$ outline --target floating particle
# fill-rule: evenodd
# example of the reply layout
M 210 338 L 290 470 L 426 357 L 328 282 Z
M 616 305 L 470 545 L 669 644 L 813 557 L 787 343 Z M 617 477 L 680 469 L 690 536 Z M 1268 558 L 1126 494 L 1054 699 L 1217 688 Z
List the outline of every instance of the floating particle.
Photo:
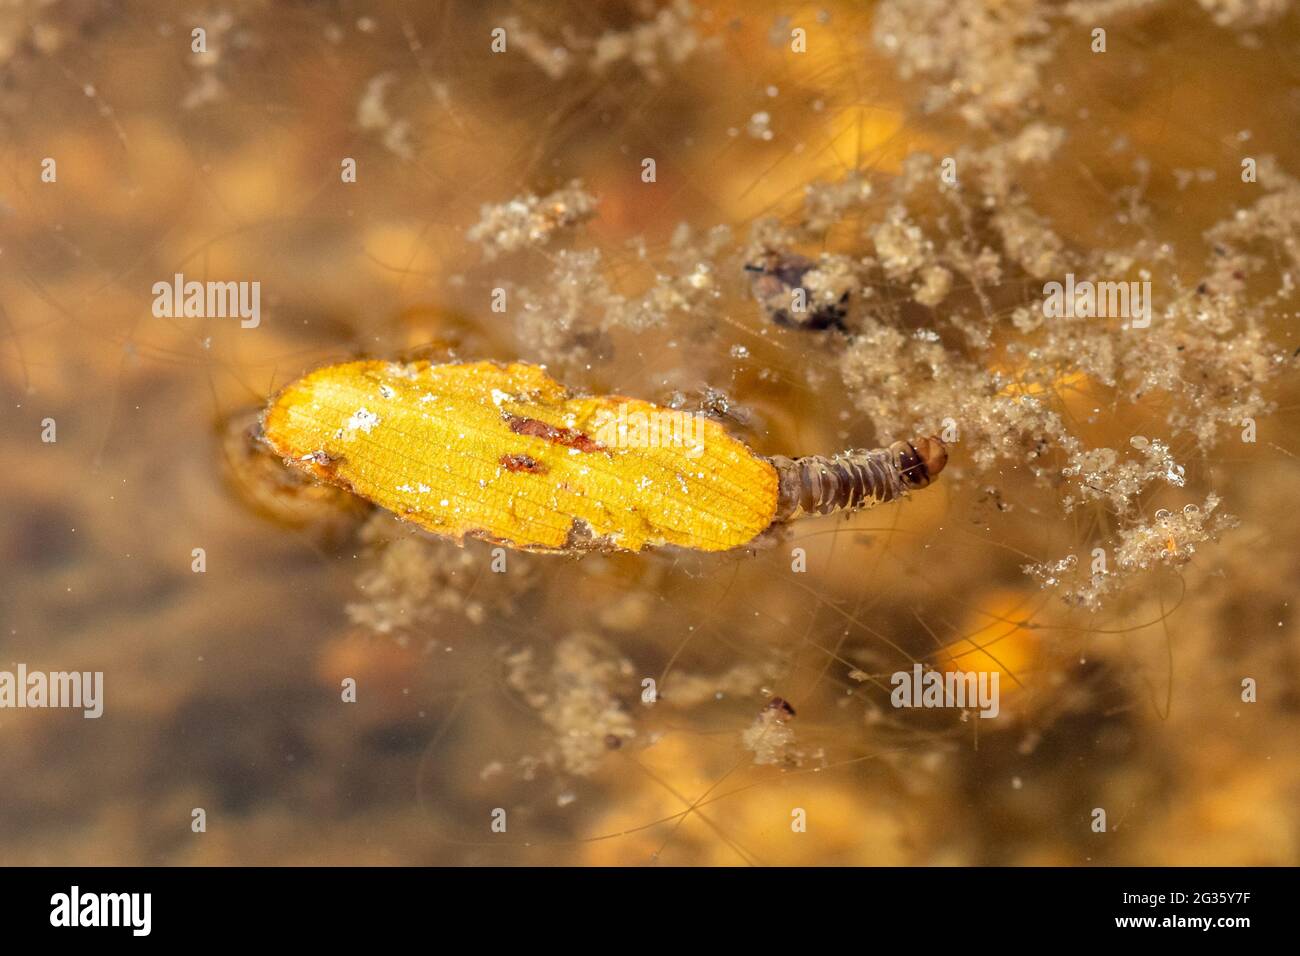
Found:
M 747 134 L 752 138 L 769 141 L 773 138 L 773 132 L 770 126 L 772 116 L 766 111 L 758 111 L 751 116 L 746 127 Z
M 359 430 L 367 434 L 371 433 L 374 426 L 378 424 L 379 420 L 376 414 L 363 407 L 350 416 L 345 426 L 345 431 L 355 431 Z M 379 393 L 383 395 L 386 389 L 382 385 Z M 392 397 L 391 389 L 387 389 L 389 393 L 388 397 Z
M 387 90 L 398 78 L 396 73 L 388 72 L 372 77 L 358 102 L 356 116 L 357 124 L 362 130 L 381 133 L 384 146 L 399 157 L 409 160 L 414 157 L 415 151 L 410 139 L 411 127 L 409 121 L 395 119 L 390 115 L 385 102 Z
M 768 705 L 759 714 L 753 723 L 742 733 L 741 740 L 742 746 L 753 753 L 755 765 L 798 765 L 801 755 L 792 749 L 795 741 L 795 733 L 788 723 L 790 714 Z
M 292 466 L 350 491 L 430 531 L 459 540 L 468 534 L 524 550 L 563 552 L 596 549 L 638 551 L 648 546 L 674 545 L 703 551 L 719 551 L 748 545 L 774 524 L 801 516 L 860 509 L 926 486 L 946 464 L 946 447 L 936 438 L 923 438 L 872 451 L 855 450 L 831 457 L 761 458 L 710 419 L 624 397 L 574 396 L 536 365 L 484 363 L 444 364 L 361 361 L 322 368 L 289 385 L 272 402 L 262 424 L 266 442 Z

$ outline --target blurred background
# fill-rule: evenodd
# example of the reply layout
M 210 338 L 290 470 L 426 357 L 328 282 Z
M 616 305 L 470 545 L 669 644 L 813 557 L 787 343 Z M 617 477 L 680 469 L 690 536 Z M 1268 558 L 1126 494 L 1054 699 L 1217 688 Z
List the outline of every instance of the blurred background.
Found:
M 1295 279 L 1300 260 L 1300 28 L 1282 0 L 1049 2 L 376 2 L 114 3 L 31 0 L 0 11 L 0 668 L 104 671 L 104 717 L 54 710 L 0 710 L 0 862 L 7 864 L 1295 864 L 1300 861 L 1300 667 Z M 276 390 L 314 366 L 361 356 L 542 361 L 574 390 L 626 394 L 714 416 L 763 454 L 824 453 L 950 429 L 950 465 L 936 486 L 897 505 L 794 525 L 784 538 L 754 551 L 565 557 L 508 553 L 506 573 L 492 573 L 490 546 L 441 542 L 334 493 L 297 484 L 249 438 L 256 412 Z M 914 665 L 1000 674 L 1000 716 L 891 708 L 889 676 Z M 1066 275 L 1152 283 L 1152 327 L 1111 319 L 1043 320 L 1043 283 Z M 155 316 L 153 283 L 185 279 L 261 282 L 261 320 Z M 791 327 L 752 285 L 771 256 L 805 257 L 805 286 L 828 328 Z

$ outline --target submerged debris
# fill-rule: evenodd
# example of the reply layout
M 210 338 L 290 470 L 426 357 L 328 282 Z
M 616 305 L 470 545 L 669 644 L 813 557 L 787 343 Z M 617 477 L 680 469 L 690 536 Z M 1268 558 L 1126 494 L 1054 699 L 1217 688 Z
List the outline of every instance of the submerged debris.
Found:
M 650 83 L 659 84 L 665 80 L 664 66 L 681 64 L 693 56 L 704 43 L 693 26 L 695 12 L 690 0 L 672 0 L 644 20 L 626 29 L 612 29 L 594 37 L 581 35 L 575 29 L 565 26 L 561 39 L 548 36 L 526 25 L 517 17 L 509 17 L 504 20 L 509 42 L 515 45 L 552 80 L 561 79 L 573 69 L 582 68 L 594 74 L 604 74 L 619 63 L 627 63 L 637 68 Z
M 491 260 L 502 254 L 548 244 L 557 232 L 585 221 L 595 214 L 597 198 L 586 192 L 580 180 L 574 180 L 565 187 L 543 196 L 525 194 L 500 204 L 486 204 L 481 208 L 479 221 L 467 231 L 467 238 L 481 244 L 486 258 Z
M 1104 548 L 1090 557 L 1071 555 L 1054 562 L 1041 562 L 1024 566 L 1024 570 L 1044 588 L 1056 588 L 1066 603 L 1092 610 L 1099 609 L 1106 598 L 1119 592 L 1131 574 L 1160 566 L 1180 568 L 1190 562 L 1199 544 L 1217 540 L 1224 532 L 1237 526 L 1238 518 L 1217 512 L 1220 498 L 1211 492 L 1200 507 L 1190 503 L 1175 513 L 1162 508 L 1149 519 L 1136 520 L 1117 532 L 1112 565 L 1107 561 Z
M 587 775 L 594 773 L 608 753 L 637 735 L 634 721 L 622 698 L 637 689 L 633 665 L 600 639 L 588 634 L 573 634 L 557 642 L 543 663 L 537 650 L 530 647 L 510 654 L 506 659 L 506 682 L 541 718 L 553 734 L 553 743 L 540 758 L 542 762 L 572 774 Z
M 977 0 L 888 0 L 880 5 L 875 21 L 875 43 L 898 60 L 900 74 L 904 79 L 923 78 L 932 82 L 925 92 L 923 108 L 930 112 L 952 106 L 970 125 L 983 127 L 1016 114 L 1037 91 L 1040 83 L 1039 69 L 1051 58 L 1054 45 L 1047 17 L 1037 0 L 1018 0 L 994 6 Z
M 391 152 L 403 159 L 410 160 L 414 158 L 415 152 L 411 139 L 411 127 L 409 121 L 395 118 L 390 114 L 386 104 L 387 91 L 398 79 L 398 74 L 386 71 L 371 78 L 357 104 L 356 123 L 363 131 L 379 133 L 384 146 Z
M 794 709 L 779 696 L 763 708 L 753 722 L 742 734 L 742 745 L 754 754 L 754 763 L 758 765 L 788 765 L 797 766 L 803 755 L 794 749 L 795 734 L 790 722 L 795 716 Z
M 487 619 L 483 600 L 473 596 L 474 584 L 482 572 L 482 556 L 422 535 L 414 535 L 390 516 L 378 513 L 361 529 L 360 540 L 374 561 L 356 576 L 356 587 L 364 596 L 345 605 L 350 621 L 379 634 L 393 634 L 404 640 L 407 635 L 446 616 L 460 617 L 476 625 Z M 513 611 L 513 597 L 532 587 L 533 578 L 526 566 L 519 566 L 508 577 L 508 591 L 496 590 L 492 595 L 494 613 L 508 616 Z

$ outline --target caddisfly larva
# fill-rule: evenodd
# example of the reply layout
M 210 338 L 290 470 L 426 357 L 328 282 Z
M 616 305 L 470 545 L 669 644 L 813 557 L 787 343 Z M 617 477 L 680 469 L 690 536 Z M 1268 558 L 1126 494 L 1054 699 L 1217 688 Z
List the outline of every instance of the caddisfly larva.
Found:
M 711 420 L 622 396 L 574 396 L 538 366 L 523 364 L 360 361 L 321 368 L 284 388 L 263 415 L 263 438 L 289 465 L 364 498 L 432 532 L 460 540 L 467 535 L 530 551 L 628 550 L 667 545 L 717 552 L 750 544 L 773 527 L 803 516 L 856 510 L 897 499 L 930 483 L 946 465 L 946 446 L 936 437 L 921 438 L 872 451 L 852 450 L 831 457 L 763 458 Z
M 824 515 L 843 510 L 858 510 L 898 499 L 908 491 L 926 487 L 947 464 L 946 446 L 939 438 L 931 436 L 895 442 L 885 449 L 848 451 L 832 456 L 806 456 L 794 459 L 776 455 L 769 459 L 778 472 L 780 485 L 777 511 L 773 522 L 786 522 L 803 515 Z

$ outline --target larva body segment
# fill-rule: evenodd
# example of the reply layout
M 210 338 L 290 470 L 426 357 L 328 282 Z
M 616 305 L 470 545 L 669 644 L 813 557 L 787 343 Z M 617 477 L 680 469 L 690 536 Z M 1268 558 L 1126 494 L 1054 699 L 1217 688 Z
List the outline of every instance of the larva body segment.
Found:
M 897 441 L 886 449 L 851 450 L 832 456 L 806 456 L 794 459 L 778 456 L 771 458 L 780 478 L 776 521 L 785 522 L 803 515 L 823 515 L 842 510 L 857 510 L 898 499 L 909 491 L 926 487 L 947 464 L 946 446 L 936 437 L 923 437 L 910 442 Z
M 622 396 L 573 396 L 540 367 L 524 364 L 360 361 L 318 369 L 284 388 L 262 416 L 264 441 L 290 465 L 345 489 L 435 533 L 461 539 L 469 534 L 523 550 L 565 552 L 594 549 L 639 551 L 646 547 L 671 545 L 704 551 L 727 550 L 749 544 L 775 524 L 806 514 L 823 514 L 888 501 L 929 483 L 947 458 L 937 438 L 896 443 L 888 449 L 792 459 L 759 457 L 715 422 Z

